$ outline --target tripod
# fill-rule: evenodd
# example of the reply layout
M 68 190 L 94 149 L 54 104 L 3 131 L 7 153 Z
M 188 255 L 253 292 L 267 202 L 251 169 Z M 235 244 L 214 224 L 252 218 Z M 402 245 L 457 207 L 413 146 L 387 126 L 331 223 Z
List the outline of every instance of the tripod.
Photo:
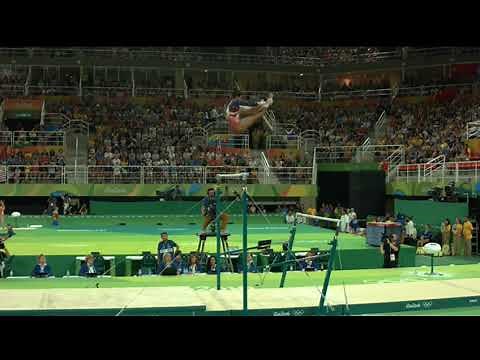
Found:
M 231 233 L 221 234 L 221 242 L 225 259 L 226 259 L 227 268 L 232 272 L 234 271 L 233 263 L 230 254 L 231 253 L 228 242 L 228 238 Z M 216 237 L 216 231 L 211 232 L 196 234 L 199 236 L 199 240 L 197 250 L 198 255 L 199 253 L 200 258 L 203 258 L 204 252 L 205 243 L 208 237 Z

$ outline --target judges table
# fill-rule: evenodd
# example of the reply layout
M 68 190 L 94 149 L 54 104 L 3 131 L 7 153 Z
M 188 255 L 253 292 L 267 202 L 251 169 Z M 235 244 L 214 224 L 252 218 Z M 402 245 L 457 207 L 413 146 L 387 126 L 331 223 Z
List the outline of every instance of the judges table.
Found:
M 380 246 L 384 234 L 388 235 L 395 234 L 399 237 L 397 238 L 400 239 L 401 231 L 401 224 L 392 222 L 368 222 L 367 225 L 366 232 L 367 244 L 373 246 Z
M 138 266 L 134 265 L 134 264 L 142 261 L 143 257 L 142 255 L 132 255 L 130 256 L 126 256 L 125 259 L 125 276 L 132 276 L 134 272 L 137 273 L 140 268 L 140 266 Z M 154 255 L 155 258 L 158 262 L 158 256 Z M 149 274 L 147 275 L 151 275 L 153 274 Z
M 102 256 L 105 261 L 105 270 L 106 274 L 113 276 L 116 276 L 115 256 Z M 85 261 L 85 256 L 78 256 L 76 257 L 75 268 L 75 275 L 78 275 L 80 271 L 81 265 L 82 262 Z

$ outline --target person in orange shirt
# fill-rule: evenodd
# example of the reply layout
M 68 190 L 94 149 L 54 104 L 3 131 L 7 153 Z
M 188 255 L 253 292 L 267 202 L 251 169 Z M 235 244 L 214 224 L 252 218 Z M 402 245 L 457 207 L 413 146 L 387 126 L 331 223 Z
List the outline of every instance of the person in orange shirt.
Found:
M 454 227 L 454 245 L 452 250 L 452 255 L 455 256 L 463 255 L 464 247 L 462 233 L 463 235 L 463 225 L 460 219 L 456 217 L 456 223 Z
M 451 243 L 452 227 L 450 223 L 450 220 L 448 218 L 441 224 L 442 242 L 442 251 L 444 255 L 449 255 L 452 251 L 451 247 Z
M 464 218 L 463 228 L 464 248 L 464 255 L 467 256 L 471 256 L 472 254 L 472 249 L 471 244 L 472 236 L 473 226 L 467 217 Z
M 0 224 L 3 229 L 4 225 L 4 220 L 5 208 L 6 210 L 5 204 L 3 200 L 0 200 Z
M 317 214 L 317 210 L 314 208 L 308 208 L 307 210 L 307 214 L 314 216 L 318 215 Z
M 52 225 L 55 226 L 59 226 L 59 212 L 58 207 L 55 207 L 52 214 Z

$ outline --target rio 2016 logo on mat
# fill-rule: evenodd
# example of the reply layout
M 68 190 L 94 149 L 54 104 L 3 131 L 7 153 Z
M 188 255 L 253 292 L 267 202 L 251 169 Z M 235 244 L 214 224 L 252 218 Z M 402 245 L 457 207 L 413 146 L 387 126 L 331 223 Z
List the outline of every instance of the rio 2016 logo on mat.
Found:
M 432 301 L 424 301 L 422 302 L 418 302 L 408 303 L 405 305 L 405 309 L 418 309 L 422 308 L 426 309 L 431 308 L 433 304 Z
M 283 311 L 273 312 L 273 316 L 303 316 L 305 313 L 305 311 L 301 309 L 293 309 L 295 310 L 287 311 Z

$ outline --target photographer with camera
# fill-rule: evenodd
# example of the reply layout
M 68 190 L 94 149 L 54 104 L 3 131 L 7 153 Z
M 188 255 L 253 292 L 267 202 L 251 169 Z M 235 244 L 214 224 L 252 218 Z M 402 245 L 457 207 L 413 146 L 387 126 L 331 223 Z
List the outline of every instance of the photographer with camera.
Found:
M 384 268 L 393 268 L 398 267 L 399 261 L 399 257 L 400 243 L 398 238 L 396 234 L 389 235 L 384 235 L 380 248 L 380 251 L 384 258 Z
M 216 205 L 215 191 L 212 187 L 207 190 L 207 196 L 203 199 L 202 203 L 201 212 L 204 217 L 204 222 L 202 225 L 202 234 L 206 233 L 207 226 L 216 219 L 217 215 Z M 228 221 L 228 216 L 226 213 L 222 213 L 219 218 L 220 218 L 220 230 L 222 235 L 226 233 L 226 229 Z
M 13 230 L 13 226 L 9 224 L 7 226 L 7 233 L 5 234 L 0 234 L 0 244 L 1 260 L 3 261 L 8 258 L 10 254 L 6 248 L 5 246 L 5 242 L 16 234 Z

